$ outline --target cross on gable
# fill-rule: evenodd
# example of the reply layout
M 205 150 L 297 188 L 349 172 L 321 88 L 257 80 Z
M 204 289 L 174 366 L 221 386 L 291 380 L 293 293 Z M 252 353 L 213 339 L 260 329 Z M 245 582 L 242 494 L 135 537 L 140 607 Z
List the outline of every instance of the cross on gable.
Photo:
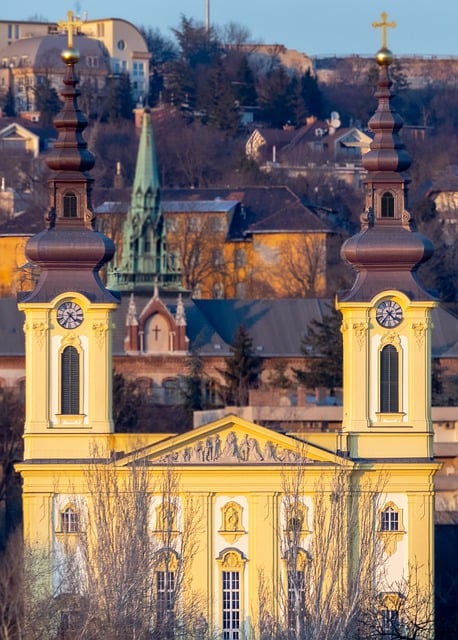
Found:
M 74 18 L 73 10 L 72 12 L 71 10 L 67 12 L 67 21 L 58 21 L 58 27 L 62 29 L 68 33 L 68 48 L 73 50 L 73 36 L 77 31 L 79 27 L 83 26 L 83 21 Z
M 159 325 L 156 325 L 153 330 L 153 332 L 155 335 L 155 339 L 157 342 L 158 338 L 158 335 L 161 330 L 158 326 Z
M 396 22 L 392 21 L 393 22 L 387 22 L 387 18 L 388 16 L 386 12 L 381 12 L 381 22 L 373 22 L 372 25 L 375 28 L 381 28 L 382 34 L 382 48 L 385 49 L 387 48 L 387 28 L 396 28 Z

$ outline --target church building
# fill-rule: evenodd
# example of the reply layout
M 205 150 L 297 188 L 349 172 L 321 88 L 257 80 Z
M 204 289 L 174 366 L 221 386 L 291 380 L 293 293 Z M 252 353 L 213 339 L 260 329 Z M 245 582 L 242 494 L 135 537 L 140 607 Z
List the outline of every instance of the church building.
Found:
M 41 267 L 36 288 L 20 297 L 19 308 L 25 313 L 26 369 L 25 459 L 16 466 L 23 479 L 24 534 L 28 552 L 40 558 L 40 573 L 27 607 L 49 614 L 63 638 L 221 638 L 225 640 L 400 637 L 399 632 L 433 638 L 433 565 L 434 463 L 430 397 L 431 329 L 430 314 L 436 303 L 416 280 L 416 267 L 432 253 L 431 243 L 415 231 L 407 206 L 409 158 L 398 136 L 402 123 L 393 108 L 389 69 L 394 57 L 384 44 L 378 54 L 377 110 L 370 122 L 375 137 L 363 163 L 367 170 L 366 201 L 360 232 L 346 242 L 341 253 L 357 272 L 353 287 L 337 297 L 344 339 L 344 399 L 342 428 L 334 432 L 279 432 L 229 413 L 184 433 L 116 434 L 112 419 L 112 320 L 120 298 L 103 284 L 98 272 L 113 257 L 114 243 L 94 228 L 91 195 L 93 158 L 82 136 L 86 123 L 78 106 L 77 51 L 69 46 L 61 55 L 66 67 L 62 110 L 55 122 L 59 138 L 47 160 L 52 172 L 46 227 L 28 242 L 27 258 Z M 139 348 L 135 322 L 128 333 L 132 349 Z M 179 348 L 185 349 L 178 311 L 175 318 Z M 148 222 L 159 239 L 163 234 L 153 215 Z M 159 241 L 155 260 L 162 261 Z

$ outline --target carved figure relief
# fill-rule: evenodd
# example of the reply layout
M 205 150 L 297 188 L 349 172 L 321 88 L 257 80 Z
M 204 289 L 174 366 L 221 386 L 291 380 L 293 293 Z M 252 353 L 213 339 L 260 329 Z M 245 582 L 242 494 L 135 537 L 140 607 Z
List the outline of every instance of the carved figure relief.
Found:
M 223 506 L 221 510 L 221 527 L 219 532 L 225 540 L 232 544 L 236 542 L 240 537 L 246 533 L 242 525 L 242 519 L 243 509 L 236 501 L 230 501 Z
M 245 434 L 240 439 L 235 432 L 231 431 L 227 435 L 226 439 L 223 443 L 219 434 L 213 436 L 209 435 L 204 439 L 197 441 L 193 446 L 189 446 L 162 457 L 159 462 L 187 463 L 191 464 L 200 463 L 251 463 L 262 462 L 271 463 L 300 462 L 312 463 L 313 461 L 304 459 L 297 451 L 276 445 L 271 441 L 267 441 L 262 445 L 257 438 Z

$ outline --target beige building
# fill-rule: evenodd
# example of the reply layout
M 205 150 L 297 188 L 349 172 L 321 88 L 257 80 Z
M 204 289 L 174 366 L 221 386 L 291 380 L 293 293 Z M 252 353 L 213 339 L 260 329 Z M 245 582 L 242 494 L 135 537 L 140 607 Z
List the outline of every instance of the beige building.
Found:
M 11 89 L 15 96 L 17 112 L 35 112 L 35 96 L 34 89 L 47 77 L 59 91 L 64 75 L 64 68 L 58 54 L 65 46 L 65 33 L 69 19 L 52 23 L 0 21 L 0 91 L 5 92 Z M 72 18 L 75 34 L 75 44 L 79 49 L 81 57 L 78 69 L 82 85 L 89 81 L 95 94 L 104 87 L 108 77 L 120 74 L 128 74 L 131 81 L 134 100 L 145 99 L 149 91 L 149 54 L 145 40 L 137 28 L 125 20 L 113 18 L 97 20 L 92 20 Z

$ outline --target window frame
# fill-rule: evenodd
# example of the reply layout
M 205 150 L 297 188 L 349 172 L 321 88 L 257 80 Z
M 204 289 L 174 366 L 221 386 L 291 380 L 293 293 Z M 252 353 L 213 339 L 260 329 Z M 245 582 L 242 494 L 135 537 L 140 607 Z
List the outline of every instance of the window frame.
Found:
M 221 630 L 221 636 L 222 640 L 242 640 L 244 623 L 245 571 L 246 559 L 243 554 L 239 549 L 231 547 L 223 550 L 217 560 L 219 567 L 219 588 L 218 590 L 220 599 L 219 614 L 219 626 Z M 234 602 L 238 605 L 236 607 L 232 606 Z M 233 599 L 236 592 L 237 598 Z M 227 582 L 229 579 L 229 587 Z
M 74 344 L 64 344 L 59 354 L 60 362 L 60 373 L 59 377 L 60 385 L 59 384 L 60 394 L 59 403 L 60 415 L 66 416 L 69 415 L 81 415 L 81 405 L 83 397 L 82 392 L 82 354 L 80 349 Z M 74 355 L 74 361 L 72 365 L 71 360 L 67 363 L 64 359 L 66 353 L 70 353 Z M 77 363 L 77 368 L 76 373 L 66 371 L 64 367 L 73 366 Z M 74 409 L 77 408 L 77 411 L 70 411 L 66 409 Z M 70 394 L 70 399 L 65 398 Z M 70 380 L 64 378 L 70 376 Z
M 73 505 L 69 504 L 59 511 L 58 532 L 64 534 L 68 535 L 77 534 L 81 532 L 81 521 L 79 512 Z
M 393 220 L 395 217 L 395 197 L 392 192 L 387 190 L 382 193 L 380 197 L 380 204 L 381 218 L 384 219 Z
M 400 413 L 401 409 L 401 354 L 399 350 L 392 342 L 381 345 L 379 352 L 378 361 L 379 386 L 378 384 L 379 400 L 378 405 L 380 414 Z M 386 360 L 384 354 L 391 354 Z

